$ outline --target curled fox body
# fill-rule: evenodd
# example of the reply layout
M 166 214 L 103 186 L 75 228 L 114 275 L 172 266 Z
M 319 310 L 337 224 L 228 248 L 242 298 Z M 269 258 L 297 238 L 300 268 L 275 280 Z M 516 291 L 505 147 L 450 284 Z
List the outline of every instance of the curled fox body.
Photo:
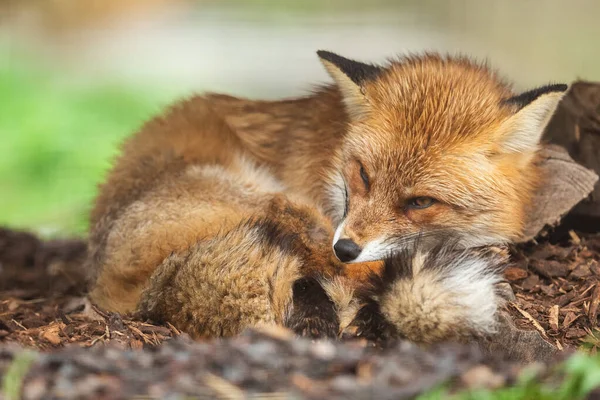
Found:
M 167 321 L 196 337 L 228 336 L 254 325 L 275 324 L 287 326 L 302 334 L 334 336 L 355 329 L 372 334 L 384 332 L 418 342 L 491 335 L 501 299 L 494 289 L 505 261 L 493 255 L 460 248 L 506 242 L 519 234 L 524 211 L 537 174 L 533 165 L 538 138 L 564 88 L 555 85 L 516 97 L 491 71 L 467 61 L 433 55 L 403 59 L 385 68 L 354 62 L 323 51 L 319 55 L 337 83 L 305 98 L 278 102 L 251 101 L 213 94 L 186 100 L 151 121 L 128 140 L 100 192 L 92 212 L 88 263 L 92 277 L 91 299 L 104 309 L 120 312 L 137 312 L 156 321 Z M 447 240 L 459 245 L 454 251 L 432 250 Z M 366 266 L 368 280 L 359 282 L 354 271 Z M 371 267 L 391 280 L 384 285 L 371 274 Z M 365 262 L 385 260 L 376 266 Z
M 454 262 L 447 254 L 426 255 L 415 252 L 389 259 L 383 268 L 397 286 L 382 286 L 379 280 L 362 285 L 346 275 L 346 268 L 336 258 L 329 247 L 334 233 L 329 220 L 304 201 L 282 193 L 283 186 L 264 169 L 250 161 L 234 135 L 209 108 L 197 114 L 206 130 L 193 130 L 182 106 L 173 108 L 166 116 L 172 122 L 166 130 L 161 118 L 152 121 L 127 142 L 96 203 L 96 217 L 90 238 L 90 264 L 95 276 L 90 297 L 102 308 L 119 312 L 136 312 L 155 321 L 167 321 L 196 338 L 234 335 L 248 327 L 267 324 L 283 325 L 307 336 L 337 336 L 353 325 L 377 335 L 367 315 L 374 303 L 382 305 L 376 324 L 386 323 L 394 337 L 406 337 L 418 342 L 428 342 L 457 334 L 468 335 L 493 331 L 495 312 L 501 302 L 492 289 L 499 276 L 499 270 L 485 266 L 503 264 L 488 257 L 458 255 Z M 461 274 L 470 277 L 489 302 L 486 329 L 465 305 L 462 297 L 471 289 L 451 283 Z M 213 139 L 229 143 L 221 150 L 213 148 Z M 420 313 L 421 303 L 430 308 Z M 469 256 L 478 262 L 467 262 Z

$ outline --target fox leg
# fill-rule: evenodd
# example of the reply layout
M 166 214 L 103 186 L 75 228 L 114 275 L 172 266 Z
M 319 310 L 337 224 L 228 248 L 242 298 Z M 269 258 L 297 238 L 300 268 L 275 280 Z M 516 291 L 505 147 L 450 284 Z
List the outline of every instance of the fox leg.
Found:
M 291 329 L 300 336 L 315 338 L 324 337 L 337 337 L 339 333 L 340 320 L 338 315 L 336 306 L 329 296 L 320 279 L 313 277 L 304 277 L 294 282 L 293 289 L 293 307 L 288 319 L 285 322 L 285 326 Z

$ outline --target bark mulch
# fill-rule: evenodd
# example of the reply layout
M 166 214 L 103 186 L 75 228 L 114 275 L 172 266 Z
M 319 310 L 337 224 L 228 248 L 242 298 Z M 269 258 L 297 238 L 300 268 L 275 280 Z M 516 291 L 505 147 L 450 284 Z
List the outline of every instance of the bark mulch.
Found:
M 497 387 L 514 382 L 524 366 L 484 357 L 475 347 L 445 344 L 425 350 L 403 341 L 384 351 L 363 340 L 338 342 L 297 339 L 286 330 L 250 331 L 236 338 L 195 343 L 172 326 L 158 326 L 96 309 L 85 297 L 82 271 L 85 246 L 79 241 L 44 242 L 27 233 L 0 229 L 0 376 L 19 361 L 24 348 L 38 350 L 23 387 L 23 397 L 30 399 L 46 398 L 50 395 L 77 398 L 114 398 L 145 395 L 157 398 L 179 395 L 234 398 L 268 393 L 305 398 L 407 398 L 446 382 L 452 388 Z M 514 249 L 515 264 L 505 272 L 515 291 L 516 301 L 508 307 L 519 327 L 539 330 L 550 341 L 563 348 L 578 347 L 586 340 L 594 353 L 597 345 L 589 336 L 595 333 L 600 287 L 600 235 L 580 235 L 570 232 L 566 240 L 523 246 Z M 550 376 L 551 367 L 539 366 L 540 377 Z
M 583 344 L 589 345 L 594 355 L 600 342 L 600 336 L 598 330 L 598 309 L 600 302 L 600 235 L 594 234 L 582 235 L 569 230 L 568 243 L 552 244 L 550 241 L 514 249 L 514 265 L 506 269 L 505 276 L 515 291 L 516 301 L 509 306 L 518 327 L 536 329 L 546 338 L 559 347 L 577 347 Z

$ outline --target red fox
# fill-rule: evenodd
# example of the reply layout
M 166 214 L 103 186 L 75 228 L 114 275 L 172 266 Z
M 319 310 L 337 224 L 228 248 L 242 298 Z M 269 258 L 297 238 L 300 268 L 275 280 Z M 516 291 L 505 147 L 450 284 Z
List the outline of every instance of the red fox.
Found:
M 517 97 L 490 71 L 466 60 L 432 55 L 402 59 L 385 69 L 344 59 L 321 51 L 322 60 L 338 82 L 308 98 L 275 102 L 253 102 L 213 94 L 181 102 L 147 124 L 125 144 L 97 198 L 91 217 L 88 263 L 92 276 L 91 299 L 104 309 L 120 312 L 137 312 L 156 321 L 168 321 L 194 337 L 230 336 L 249 326 L 278 323 L 308 336 L 334 336 L 358 326 L 365 333 L 383 331 L 424 343 L 453 338 L 493 335 L 502 301 L 494 289 L 506 260 L 477 250 L 448 250 L 448 242 L 461 248 L 503 242 L 518 235 L 525 206 L 537 175 L 532 165 L 539 135 L 565 87 L 552 85 Z M 382 273 L 387 285 L 376 283 Z
M 549 85 L 517 95 L 492 69 L 465 58 L 429 54 L 399 58 L 382 67 L 350 60 L 326 51 L 317 53 L 336 84 L 322 87 L 308 97 L 272 102 L 247 100 L 215 94 L 204 97 L 233 129 L 245 148 L 280 180 L 288 193 L 299 193 L 312 200 L 329 217 L 336 228 L 333 249 L 340 261 L 352 263 L 380 260 L 387 254 L 410 246 L 417 237 L 425 245 L 434 245 L 450 237 L 457 239 L 463 247 L 506 243 L 518 238 L 523 227 L 526 208 L 541 177 L 535 165 L 539 139 L 567 86 L 561 84 Z M 199 99 L 191 99 L 190 107 Z
M 496 333 L 499 309 L 504 301 L 494 292 L 507 259 L 488 250 L 456 251 L 448 245 L 424 253 L 419 245 L 385 260 L 382 278 L 373 273 L 362 283 L 334 255 L 329 246 L 335 232 L 329 220 L 307 201 L 282 192 L 283 186 L 265 169 L 253 164 L 235 134 L 209 109 L 196 102 L 193 116 L 184 105 L 177 106 L 163 117 L 153 120 L 127 142 L 98 199 L 95 210 L 102 213 L 94 222 L 89 240 L 90 250 L 89 266 L 96 274 L 89 297 L 102 308 L 123 313 L 136 311 L 144 318 L 170 323 L 195 338 L 232 336 L 249 327 L 272 324 L 288 327 L 302 335 L 316 337 L 334 337 L 354 331 L 371 338 L 406 338 L 418 343 L 430 343 L 447 339 L 485 338 Z M 196 129 L 201 120 L 203 129 Z
M 282 193 L 283 187 L 268 171 L 253 164 L 235 135 L 206 104 L 196 102 L 192 115 L 186 104 L 175 107 L 165 116 L 154 119 L 127 142 L 107 181 L 101 188 L 89 242 L 89 265 L 95 276 L 90 296 L 101 308 L 124 313 L 136 311 L 156 321 L 168 321 L 194 337 L 232 336 L 247 327 L 265 324 L 283 325 L 309 336 L 336 336 L 352 324 L 363 305 L 375 301 L 373 296 L 355 294 L 368 287 L 352 279 L 330 249 L 333 229 L 329 221 L 303 199 Z M 389 281 L 397 286 L 382 288 L 381 293 L 391 293 L 382 299 L 382 310 L 396 309 L 384 317 L 397 334 L 422 342 L 456 334 L 471 335 L 493 331 L 497 308 L 501 303 L 494 294 L 494 285 L 499 279 L 501 262 L 489 257 L 475 256 L 451 258 L 448 253 L 429 256 L 415 253 L 416 260 L 404 255 L 389 261 L 387 269 L 400 272 Z M 480 298 L 472 302 L 483 313 L 473 313 L 473 307 L 465 306 L 471 286 L 456 285 L 461 275 L 477 287 Z M 423 301 L 429 309 L 421 313 Z M 429 329 L 431 324 L 437 325 L 439 329 Z M 484 310 L 482 301 L 490 304 Z M 415 281 L 418 286 L 408 289 Z

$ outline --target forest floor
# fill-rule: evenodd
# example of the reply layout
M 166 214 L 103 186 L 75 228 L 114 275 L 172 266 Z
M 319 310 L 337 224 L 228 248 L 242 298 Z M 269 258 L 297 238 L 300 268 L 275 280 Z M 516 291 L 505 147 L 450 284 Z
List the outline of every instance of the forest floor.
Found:
M 44 398 L 49 395 L 77 398 L 118 398 L 142 395 L 159 398 L 174 394 L 207 397 L 236 398 L 263 396 L 271 398 L 411 398 L 418 394 L 435 397 L 442 391 L 458 392 L 477 388 L 515 390 L 530 398 L 544 398 L 544 389 L 523 381 L 524 369 L 539 382 L 549 381 L 549 393 L 557 394 L 560 387 L 570 393 L 591 389 L 585 374 L 572 379 L 565 378 L 565 368 L 590 370 L 586 363 L 598 365 L 597 348 L 600 344 L 600 335 L 596 331 L 600 292 L 600 235 L 585 235 L 569 231 L 559 240 L 548 240 L 513 248 L 514 263 L 504 273 L 515 292 L 516 300 L 507 306 L 519 328 L 537 330 L 548 341 L 564 351 L 564 358 L 575 349 L 583 349 L 593 356 L 576 362 L 571 358 L 561 369 L 551 365 L 523 366 L 484 356 L 475 347 L 447 344 L 424 350 L 403 341 L 384 351 L 363 340 L 341 341 L 314 341 L 296 338 L 287 330 L 249 331 L 237 338 L 195 343 L 171 325 L 158 326 L 126 316 L 104 312 L 91 305 L 82 291 L 84 244 L 77 240 L 43 242 L 28 233 L 0 230 L 0 373 L 3 377 L 3 395 L 8 398 L 21 392 L 28 399 Z

